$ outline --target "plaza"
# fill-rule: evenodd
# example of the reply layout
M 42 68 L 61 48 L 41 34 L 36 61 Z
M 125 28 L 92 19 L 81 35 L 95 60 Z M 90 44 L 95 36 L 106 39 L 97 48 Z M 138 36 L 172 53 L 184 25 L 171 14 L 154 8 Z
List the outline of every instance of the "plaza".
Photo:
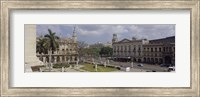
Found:
M 45 29 L 50 33 L 44 34 L 46 35 L 41 34 L 40 36 L 36 35 L 36 25 L 26 25 L 25 28 L 26 36 L 25 41 L 26 39 L 25 46 L 25 71 L 28 72 L 168 72 L 169 66 L 175 66 L 175 36 L 157 39 L 152 40 L 142 39 L 138 39 L 133 36 L 131 40 L 126 38 L 119 40 L 117 34 L 114 33 L 112 38 L 110 38 L 110 42 L 105 43 L 99 42 L 94 44 L 84 45 L 88 43 L 78 41 L 78 37 L 76 27 L 74 27 L 70 37 L 65 38 L 61 36 L 57 36 L 51 29 Z
M 76 64 L 71 63 L 71 64 L 64 63 L 59 66 L 55 65 L 54 66 L 49 68 L 49 66 L 43 66 L 35 70 L 35 72 L 67 72 L 168 72 L 168 68 L 166 67 L 162 67 L 158 65 L 150 64 L 143 64 L 143 67 L 137 66 L 142 63 L 132 62 L 116 62 L 112 60 L 108 61 L 107 58 L 101 58 L 101 60 L 96 59 L 95 61 L 95 58 L 93 63 L 92 59 L 90 60 L 86 60 L 85 62 L 81 62 Z M 127 71 L 126 71 L 125 67 L 126 68 L 131 68 Z

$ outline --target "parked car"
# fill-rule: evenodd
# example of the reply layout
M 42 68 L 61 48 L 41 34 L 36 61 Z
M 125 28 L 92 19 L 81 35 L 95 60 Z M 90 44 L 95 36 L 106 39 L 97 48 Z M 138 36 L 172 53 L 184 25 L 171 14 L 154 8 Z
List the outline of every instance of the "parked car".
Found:
M 175 67 L 173 66 L 174 67 L 169 67 L 168 69 L 168 73 L 169 72 L 175 71 Z
M 145 66 L 143 64 L 138 64 L 137 66 L 141 67 Z
M 130 67 L 126 66 L 122 66 L 121 65 L 120 70 L 127 72 L 129 72 L 130 71 Z

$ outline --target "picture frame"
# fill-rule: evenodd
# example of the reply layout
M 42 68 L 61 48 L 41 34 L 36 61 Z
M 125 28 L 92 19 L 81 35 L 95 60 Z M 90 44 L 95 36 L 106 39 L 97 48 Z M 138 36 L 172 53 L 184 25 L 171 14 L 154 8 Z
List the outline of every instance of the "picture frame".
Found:
M 83 0 L 85 1 L 58 0 L 54 1 L 50 0 L 49 1 L 27 0 L 28 1 L 20 0 L 15 0 L 11 1 L 3 0 L 1 2 L 1 53 L 1 82 L 0 86 L 1 86 L 1 97 L 16 96 L 57 96 L 137 96 L 135 97 L 142 96 L 193 96 L 195 97 L 200 96 L 199 66 L 199 36 L 199 0 L 190 1 L 180 0 L 169 1 L 165 0 L 160 0 L 156 1 L 152 0 L 144 1 L 127 0 L 123 1 L 116 0 L 116 1 L 112 0 L 106 1 L 100 0 L 102 1 L 93 0 L 95 1 L 91 1 Z M 54 87 L 41 87 L 37 88 L 33 87 L 10 87 L 10 71 L 11 66 L 10 57 L 11 57 L 10 52 L 10 24 L 10 15 L 13 10 L 89 10 L 87 9 L 96 10 L 102 9 L 107 10 L 114 10 L 118 9 L 123 10 L 140 10 L 144 9 L 149 10 L 165 10 L 163 9 L 172 10 L 176 9 L 181 10 L 186 9 L 190 10 L 190 14 L 191 18 L 190 20 L 191 24 L 190 31 L 191 36 L 190 38 L 191 42 L 190 49 L 191 57 L 190 55 L 191 60 L 190 65 L 191 81 L 191 85 L 189 88 L 181 87 L 183 88 L 150 87 L 146 88 L 140 87 L 133 87 L 129 88 L 125 87 L 116 87 L 118 88 L 110 87 L 100 87 L 96 88 L 92 87 L 72 87 L 68 88 Z

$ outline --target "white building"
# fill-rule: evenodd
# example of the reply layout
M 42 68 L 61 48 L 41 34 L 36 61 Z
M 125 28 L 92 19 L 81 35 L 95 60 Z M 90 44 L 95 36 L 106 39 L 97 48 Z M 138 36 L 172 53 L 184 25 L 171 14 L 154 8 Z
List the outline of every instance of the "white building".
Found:
M 137 39 L 133 37 L 132 40 L 126 39 L 124 39 L 120 41 L 119 42 L 116 34 L 113 34 L 112 44 L 113 50 L 113 54 L 114 60 L 124 61 L 128 61 L 133 60 L 133 61 L 142 62 L 143 60 L 143 46 L 144 44 L 148 44 L 149 42 L 149 41 L 145 39 L 135 40 Z

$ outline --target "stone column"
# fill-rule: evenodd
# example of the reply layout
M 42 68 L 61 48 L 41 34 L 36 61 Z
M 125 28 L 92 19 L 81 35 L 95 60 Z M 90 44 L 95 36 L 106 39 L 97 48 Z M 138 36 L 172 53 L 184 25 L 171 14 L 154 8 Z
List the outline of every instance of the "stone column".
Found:
M 75 57 L 73 55 L 72 57 L 72 61 L 74 62 L 75 61 Z
M 66 56 L 64 56 L 64 62 L 68 61 L 67 60 Z
M 49 57 L 49 63 L 52 63 L 51 56 L 50 54 Z
M 54 56 L 54 64 L 58 63 L 57 62 L 57 56 Z
M 24 31 L 25 35 L 25 42 L 24 40 L 25 44 L 25 72 L 32 72 L 31 67 L 32 66 L 43 65 L 43 62 L 39 60 L 36 56 L 36 25 L 32 24 L 25 24 L 24 27 L 25 27 L 24 29 L 25 33 Z
M 43 59 L 43 63 L 47 62 L 46 61 L 46 57 L 44 55 Z
M 60 63 L 63 63 L 62 58 L 62 56 L 60 56 Z

